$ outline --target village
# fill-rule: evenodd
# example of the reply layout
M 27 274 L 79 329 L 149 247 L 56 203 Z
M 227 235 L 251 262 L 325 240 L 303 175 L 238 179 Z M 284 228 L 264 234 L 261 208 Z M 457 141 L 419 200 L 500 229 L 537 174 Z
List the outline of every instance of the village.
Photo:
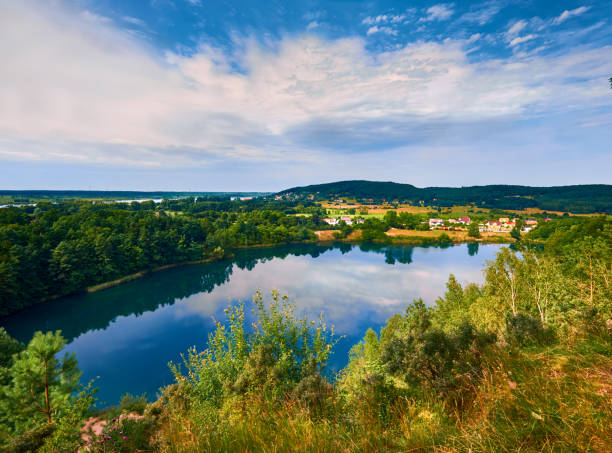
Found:
M 521 225 L 520 229 L 521 233 L 527 233 L 539 225 L 537 219 L 527 219 L 523 221 L 517 218 L 500 217 L 498 220 L 487 220 L 486 222 L 477 224 L 479 232 L 511 232 L 517 225 Z M 458 219 L 449 219 L 445 220 L 437 218 L 430 218 L 428 221 L 430 230 L 443 230 L 460 231 L 467 230 L 467 226 L 471 224 L 471 219 L 467 215 Z M 546 222 L 551 219 L 545 219 Z
M 537 219 L 530 219 L 522 220 L 517 218 L 501 217 L 496 220 L 488 220 L 483 223 L 478 223 L 478 228 L 479 232 L 486 232 L 509 233 L 519 224 L 521 233 L 527 233 L 539 225 Z M 421 223 L 428 224 L 430 230 L 467 231 L 467 228 L 472 222 L 469 216 L 464 216 L 457 219 L 450 218 L 445 220 L 440 218 L 431 218 Z M 361 217 L 340 216 L 338 217 L 332 217 L 324 218 L 323 221 L 329 225 L 334 226 L 340 225 L 343 221 L 346 225 L 361 224 L 365 223 L 365 219 Z M 551 220 L 546 217 L 545 221 Z

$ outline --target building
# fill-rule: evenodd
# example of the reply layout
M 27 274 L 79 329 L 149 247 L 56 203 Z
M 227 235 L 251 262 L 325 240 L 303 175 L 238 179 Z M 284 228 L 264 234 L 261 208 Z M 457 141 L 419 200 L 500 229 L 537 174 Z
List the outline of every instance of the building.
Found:
M 352 225 L 352 219 L 353 218 L 344 216 L 340 218 L 340 221 L 342 221 L 346 223 L 348 225 Z
M 471 220 L 469 216 L 459 217 L 459 222 L 465 224 L 465 225 L 469 225 L 471 222 Z
M 429 225 L 430 229 L 435 229 L 444 225 L 444 221 L 442 219 L 438 219 L 434 218 L 433 219 L 429 219 Z
M 338 224 L 338 220 L 334 218 L 324 218 L 323 221 L 324 222 L 330 225 L 336 225 Z
M 535 226 L 538 225 L 538 221 L 534 219 L 526 219 L 525 222 L 526 225 L 531 225 Z
M 488 221 L 486 225 L 487 231 L 492 232 L 499 232 L 502 230 L 502 226 L 501 222 L 497 221 Z
M 460 222 L 459 221 L 455 219 L 448 219 L 448 223 L 452 224 L 456 224 Z

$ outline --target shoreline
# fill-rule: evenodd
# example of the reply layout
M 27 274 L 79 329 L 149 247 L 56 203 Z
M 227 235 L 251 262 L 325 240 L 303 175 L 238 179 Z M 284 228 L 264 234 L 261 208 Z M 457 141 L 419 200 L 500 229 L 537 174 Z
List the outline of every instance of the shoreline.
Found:
M 205 259 L 169 264 L 150 269 L 144 270 L 113 280 L 89 286 L 84 289 L 84 292 L 89 293 L 97 292 L 106 289 L 141 278 L 149 274 L 173 268 L 191 265 L 210 263 L 221 259 L 232 258 L 234 254 L 229 254 L 229 255 L 219 259 L 219 258 L 210 257 Z
M 272 247 L 283 245 L 317 243 L 324 244 L 328 244 L 336 242 L 343 242 L 353 244 L 357 244 L 365 242 L 372 242 L 385 244 L 438 245 L 451 245 L 467 243 L 498 244 L 511 244 L 511 241 L 477 239 L 452 241 L 443 243 L 423 237 L 420 238 L 416 237 L 411 239 L 403 238 L 390 238 L 390 240 L 385 240 L 375 239 L 371 241 L 364 241 L 360 239 L 348 239 L 348 238 L 329 240 L 311 240 L 299 241 L 271 244 L 260 244 L 234 247 L 233 250 L 239 250 Z M 149 274 L 169 269 L 185 266 L 210 263 L 233 258 L 235 255 L 232 253 L 221 258 L 210 257 L 202 260 L 190 261 L 165 265 L 155 268 L 141 271 L 122 277 L 118 279 L 86 287 L 84 292 L 91 293 L 100 291 L 139 279 Z M 64 296 L 56 296 L 53 298 L 66 297 Z
M 501 240 L 492 240 L 480 238 L 475 238 L 455 240 L 448 242 L 441 242 L 425 237 L 407 238 L 389 237 L 389 240 L 376 239 L 369 241 L 364 241 L 359 238 L 345 238 L 321 239 L 287 242 L 272 244 L 258 244 L 234 247 L 232 250 L 241 250 L 245 249 L 273 247 L 282 245 L 315 243 L 320 244 L 330 244 L 342 242 L 355 245 L 366 242 L 371 242 L 383 244 L 438 245 L 452 245 L 466 243 L 499 244 L 510 244 L 513 242 Z M 136 280 L 152 273 L 179 267 L 200 264 L 205 264 L 232 258 L 236 255 L 231 252 L 221 258 L 211 257 L 205 259 L 169 264 L 150 269 L 142 270 L 117 279 L 88 286 L 70 294 L 50 296 L 29 306 L 0 317 L 5 318 L 21 311 L 26 308 L 45 303 L 64 297 L 69 297 L 81 293 L 92 293 L 105 290 L 111 288 Z

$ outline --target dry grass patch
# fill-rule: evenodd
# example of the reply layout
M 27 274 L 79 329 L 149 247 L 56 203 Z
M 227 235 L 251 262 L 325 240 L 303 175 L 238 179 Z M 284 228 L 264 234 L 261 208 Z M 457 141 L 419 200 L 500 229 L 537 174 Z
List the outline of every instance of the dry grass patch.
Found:
M 436 230 L 432 230 L 422 231 L 391 228 L 386 233 L 387 236 L 399 238 L 430 238 L 434 239 L 439 237 L 441 234 L 445 233 L 454 241 L 463 241 L 469 238 L 466 231 L 458 231 Z
M 354 241 L 360 240 L 362 237 L 362 231 L 360 230 L 354 230 L 347 236 L 347 240 Z
M 416 240 L 424 238 L 433 239 L 437 239 L 441 234 L 445 233 L 455 242 L 477 241 L 494 242 L 508 242 L 511 237 L 509 232 L 481 232 L 481 237 L 477 239 L 468 236 L 468 231 L 434 230 L 421 231 L 391 228 L 386 233 L 387 236 L 399 239 L 412 239 Z
M 334 238 L 334 233 L 338 232 L 338 230 L 322 230 L 318 231 L 315 231 L 315 235 L 317 236 L 317 240 L 322 241 L 332 241 L 336 238 Z

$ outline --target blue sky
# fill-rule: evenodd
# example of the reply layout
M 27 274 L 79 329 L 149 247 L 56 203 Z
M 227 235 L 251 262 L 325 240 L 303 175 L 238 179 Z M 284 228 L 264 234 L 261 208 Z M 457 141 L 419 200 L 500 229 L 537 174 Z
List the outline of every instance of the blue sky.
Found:
M 422 186 L 455 186 L 498 183 L 540 185 L 612 183 L 612 93 L 608 81 L 612 73 L 612 4 L 608 1 L 504 1 L 464 2 L 324 1 L 100 0 L 0 1 L 0 169 L 0 188 L 7 189 L 277 190 L 299 185 L 346 179 L 392 180 Z

